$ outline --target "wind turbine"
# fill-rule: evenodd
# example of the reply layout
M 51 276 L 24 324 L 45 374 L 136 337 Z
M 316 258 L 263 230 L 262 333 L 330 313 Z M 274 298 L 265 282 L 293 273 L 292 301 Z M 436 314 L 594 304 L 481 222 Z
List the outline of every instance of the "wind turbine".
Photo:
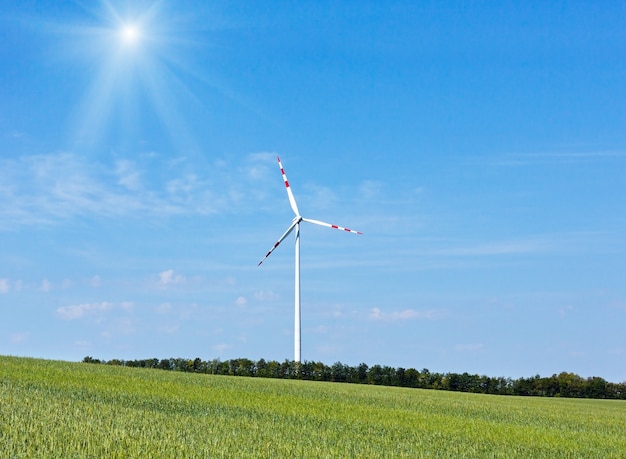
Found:
M 295 216 L 291 224 L 288 228 L 258 264 L 259 267 L 289 234 L 295 229 L 295 303 L 294 308 L 295 312 L 294 323 L 294 361 L 299 363 L 301 360 L 301 323 L 300 314 L 301 308 L 300 285 L 300 223 L 304 221 L 310 223 L 357 234 L 362 234 L 361 232 L 316 220 L 305 218 L 301 216 L 282 164 L 279 157 L 277 157 L 278 162 L 287 192 L 290 204 Z

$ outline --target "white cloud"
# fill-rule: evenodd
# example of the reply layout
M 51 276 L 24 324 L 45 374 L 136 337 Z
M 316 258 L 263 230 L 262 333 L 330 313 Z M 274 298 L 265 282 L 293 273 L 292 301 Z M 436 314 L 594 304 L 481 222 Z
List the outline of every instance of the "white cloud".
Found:
M 127 317 L 123 317 L 116 320 L 112 328 L 107 332 L 108 336 L 115 335 L 129 335 L 135 333 L 135 328 L 131 319 Z
M 265 181 L 275 179 L 277 171 L 277 161 L 276 163 L 277 154 L 272 152 L 264 152 L 260 153 L 253 153 L 246 156 L 241 166 L 238 167 L 239 177 L 245 177 L 256 183 L 265 183 Z
M 75 305 L 65 306 L 57 308 L 56 313 L 65 320 L 73 320 L 81 318 L 86 315 L 89 314 L 108 311 L 113 308 L 113 304 L 108 302 L 101 302 L 99 303 L 86 303 Z
M 238 306 L 245 306 L 247 303 L 248 302 L 246 298 L 242 296 L 240 296 L 235 300 L 235 304 Z
M 213 346 L 212 345 L 212 349 L 218 352 L 223 352 L 231 348 L 233 346 L 224 343 L 220 343 Z
M 571 305 L 567 305 L 567 306 L 559 308 L 557 312 L 558 312 L 558 314 L 561 318 L 565 318 L 572 310 L 573 312 L 573 308 Z
M 313 329 L 314 333 L 321 334 L 328 334 L 332 329 L 332 328 L 326 325 L 318 325 Z
M 362 196 L 367 199 L 372 199 L 378 197 L 380 194 L 383 186 L 381 182 L 371 180 L 363 181 L 359 187 L 359 191 Z
M 301 199 L 304 201 L 308 200 L 310 206 L 319 209 L 326 209 L 333 206 L 337 199 L 336 194 L 328 187 L 317 185 L 309 184 L 301 184 L 298 189 L 303 189 Z
M 0 279 L 0 294 L 5 294 L 9 292 L 10 288 L 9 280 L 5 278 L 1 278 L 3 279 Z
M 179 178 L 174 179 L 169 181 L 166 185 L 166 189 L 170 195 L 175 195 L 179 197 L 185 197 L 189 198 L 192 193 L 197 189 L 201 188 L 202 184 L 200 183 L 196 174 L 191 173 Z
M 196 316 L 199 309 L 198 305 L 194 303 L 188 304 L 173 304 L 169 302 L 164 302 L 153 309 L 157 315 L 168 316 L 168 326 L 177 321 L 185 321 L 192 320 Z
M 399 311 L 384 312 L 379 308 L 376 307 L 371 309 L 368 317 L 370 320 L 379 321 L 403 321 L 421 319 L 433 319 L 440 315 L 432 311 L 419 311 L 412 309 L 407 309 Z
M 162 303 L 156 308 L 156 312 L 159 314 L 165 314 L 169 313 L 172 309 L 172 305 L 169 303 Z
M 609 304 L 609 307 L 615 309 L 617 309 L 626 310 L 626 300 L 621 300 L 623 301 L 614 301 Z
M 228 277 L 223 280 L 223 284 L 229 286 L 235 286 L 237 282 L 235 277 Z
M 11 335 L 11 343 L 16 344 L 20 344 L 26 341 L 27 341 L 30 336 L 30 332 L 17 332 L 12 334 Z
M 233 205 L 249 206 L 251 202 L 257 203 L 260 199 L 253 193 L 243 193 L 256 178 L 245 175 L 236 181 L 214 171 L 224 172 L 216 165 L 197 176 L 186 162 L 175 163 L 157 156 L 145 158 L 145 168 L 150 170 L 149 180 L 142 181 L 142 172 L 133 161 L 118 159 L 111 163 L 90 161 L 86 158 L 72 153 L 54 154 L 24 155 L 16 158 L 0 159 L 0 223 L 0 229 L 12 229 L 25 225 L 53 224 L 80 216 L 117 217 L 168 217 L 182 215 L 207 215 L 232 209 Z
M 131 311 L 134 307 L 134 302 L 128 301 L 124 301 L 120 303 L 120 307 L 125 310 L 127 311 Z
M 164 287 L 169 285 L 180 284 L 185 283 L 185 278 L 179 274 L 175 274 L 173 269 L 170 269 L 159 273 L 159 284 Z
M 184 160 L 175 160 L 159 155 L 143 155 L 140 168 L 135 161 L 122 158 L 96 161 L 84 156 L 68 152 L 52 154 L 24 155 L 0 160 L 0 229 L 14 229 L 22 226 L 55 224 L 78 217 L 93 216 L 100 218 L 159 218 L 190 215 L 211 215 L 240 209 L 251 210 L 273 205 L 267 193 L 280 192 L 276 180 L 280 180 L 273 153 L 256 153 L 248 155 L 234 167 L 231 161 L 217 160 L 200 172 L 194 169 L 192 163 Z M 335 197 L 328 188 L 314 188 L 312 200 L 326 206 Z
M 165 325 L 167 326 L 162 326 L 158 328 L 159 332 L 164 334 L 171 335 L 175 334 L 179 331 L 180 327 L 179 325 Z
M 52 284 L 48 279 L 44 279 L 42 282 L 40 287 L 41 291 L 46 292 L 46 293 L 52 290 L 53 285 Z
M 140 173 L 132 162 L 127 160 L 117 160 L 115 167 L 115 171 L 118 177 L 118 184 L 123 186 L 128 189 L 133 191 L 141 189 Z
M 254 298 L 259 301 L 273 301 L 279 298 L 278 294 L 270 290 L 261 290 L 254 293 Z

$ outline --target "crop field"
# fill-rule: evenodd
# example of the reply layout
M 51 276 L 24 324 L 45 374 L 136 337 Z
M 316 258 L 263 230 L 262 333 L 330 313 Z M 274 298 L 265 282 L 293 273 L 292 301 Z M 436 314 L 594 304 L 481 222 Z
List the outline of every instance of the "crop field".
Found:
M 626 401 L 617 401 L 497 396 L 402 388 L 303 381 L 220 376 L 0 356 L 0 458 L 93 458 L 162 457 L 207 458 L 348 457 L 371 458 L 377 457 L 560 458 L 626 458 Z

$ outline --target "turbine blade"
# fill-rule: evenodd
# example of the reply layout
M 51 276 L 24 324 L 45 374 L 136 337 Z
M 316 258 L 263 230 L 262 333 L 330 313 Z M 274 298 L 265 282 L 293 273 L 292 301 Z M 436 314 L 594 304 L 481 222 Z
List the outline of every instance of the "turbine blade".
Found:
M 359 234 L 364 234 L 361 232 L 331 224 L 327 223 L 317 220 L 302 218 L 302 220 L 307 222 L 310 223 L 328 227 L 331 228 L 341 230 L 352 233 Z
M 292 209 L 297 217 L 301 216 L 300 215 L 295 199 L 295 198 L 292 192 L 287 178 L 283 167 L 281 161 L 279 157 L 277 157 L 278 161 L 286 188 L 290 204 Z
M 279 245 L 291 232 L 296 226 L 299 222 L 301 220 L 295 220 L 289 227 L 285 232 L 273 246 L 267 253 L 263 259 L 258 263 L 259 267 L 270 255 Z

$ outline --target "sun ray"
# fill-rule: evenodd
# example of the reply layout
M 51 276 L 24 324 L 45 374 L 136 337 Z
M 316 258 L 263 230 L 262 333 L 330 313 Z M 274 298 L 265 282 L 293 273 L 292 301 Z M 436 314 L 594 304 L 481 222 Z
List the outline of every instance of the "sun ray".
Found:
M 165 11 L 165 4 L 161 2 L 143 3 L 143 10 L 122 8 L 110 1 L 104 0 L 97 7 L 92 4 L 84 7 L 91 19 L 90 24 L 68 26 L 68 32 L 75 37 L 74 44 L 68 44 L 70 53 L 87 62 L 79 68 L 88 82 L 81 102 L 75 105 L 70 122 L 72 148 L 96 153 L 120 149 L 127 150 L 146 143 L 146 139 L 183 150 L 198 150 L 190 131 L 188 114 L 190 106 L 195 110 L 207 110 L 183 81 L 181 75 L 190 75 L 197 81 L 197 76 L 191 69 L 190 37 L 188 23 L 177 18 L 174 11 Z

